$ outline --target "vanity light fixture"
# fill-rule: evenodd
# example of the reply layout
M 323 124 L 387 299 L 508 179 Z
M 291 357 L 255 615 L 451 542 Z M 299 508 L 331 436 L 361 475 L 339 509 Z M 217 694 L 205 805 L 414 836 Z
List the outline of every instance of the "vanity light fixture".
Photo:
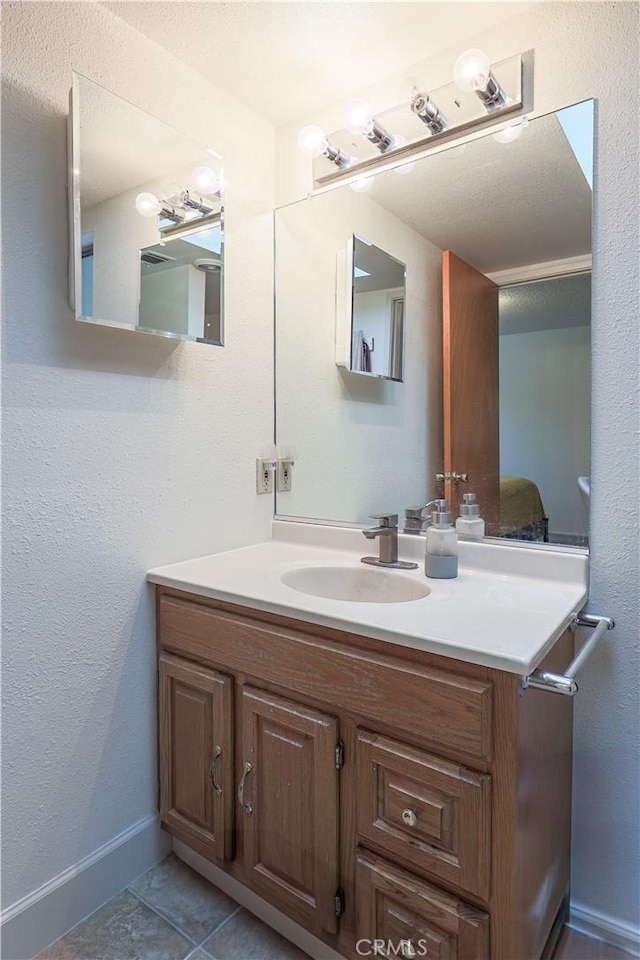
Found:
M 455 62 L 453 74 L 456 85 L 462 92 L 475 92 L 488 111 L 507 103 L 507 96 L 497 80 L 491 71 L 491 66 L 488 55 L 475 47 L 461 54 Z
M 172 204 L 164 200 L 159 200 L 152 192 L 142 192 L 136 196 L 135 203 L 136 209 L 143 217 L 152 218 L 156 217 L 173 221 L 175 223 L 181 223 L 185 217 L 185 211 L 179 207 Z
M 344 118 L 346 128 L 353 134 L 363 136 L 383 154 L 395 146 L 394 137 L 378 124 L 372 114 L 370 105 L 364 100 L 355 99 L 347 105 Z
M 351 158 L 330 143 L 321 127 L 314 125 L 308 125 L 301 130 L 298 139 L 298 145 L 301 152 L 313 160 L 323 155 L 340 169 L 346 169 L 351 163 Z
M 446 118 L 435 104 L 426 93 L 415 91 L 412 97 L 410 106 L 413 113 L 425 124 L 432 134 L 437 134 L 442 132 L 448 127 L 448 122 Z

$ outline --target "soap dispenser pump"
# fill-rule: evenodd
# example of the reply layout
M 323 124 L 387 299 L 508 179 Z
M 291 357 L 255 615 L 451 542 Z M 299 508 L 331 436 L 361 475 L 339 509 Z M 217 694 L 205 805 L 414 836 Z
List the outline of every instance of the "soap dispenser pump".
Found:
M 460 515 L 456 521 L 456 528 L 458 535 L 462 538 L 472 540 L 480 540 L 484 538 L 485 532 L 485 523 L 480 514 L 480 509 L 479 505 L 476 501 L 476 495 L 470 492 L 463 494 L 463 503 L 460 507 Z
M 458 558 L 457 535 L 456 530 L 453 525 L 453 517 L 446 499 L 434 500 L 435 509 L 431 515 L 431 523 L 427 528 L 426 536 L 425 575 L 430 578 L 437 579 L 451 579 L 457 577 L 458 571 Z

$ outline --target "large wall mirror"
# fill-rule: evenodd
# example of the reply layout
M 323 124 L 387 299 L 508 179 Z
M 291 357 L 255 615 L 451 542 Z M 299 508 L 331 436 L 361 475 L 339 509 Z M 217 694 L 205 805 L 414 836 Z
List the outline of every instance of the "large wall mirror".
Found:
M 71 294 L 76 319 L 143 332 L 219 345 L 223 343 L 223 281 L 224 263 L 222 158 L 215 150 L 195 143 L 171 127 L 83 77 L 74 74 L 71 96 L 70 130 Z
M 590 490 L 590 328 L 593 101 L 587 101 L 514 127 L 452 146 L 351 185 L 344 184 L 276 210 L 276 434 L 278 443 L 297 447 L 292 490 L 277 497 L 278 516 L 350 524 L 367 524 L 370 513 L 403 512 L 444 493 L 452 501 L 456 516 L 463 492 L 476 492 L 489 536 L 583 548 L 587 546 Z M 341 338 L 339 261 L 346 237 L 361 236 L 405 267 L 402 321 L 404 345 L 403 382 L 362 376 L 335 361 Z

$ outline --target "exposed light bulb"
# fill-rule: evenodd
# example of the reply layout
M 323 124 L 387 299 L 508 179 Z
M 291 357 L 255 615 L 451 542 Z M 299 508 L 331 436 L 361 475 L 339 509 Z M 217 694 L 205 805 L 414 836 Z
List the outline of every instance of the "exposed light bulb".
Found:
M 152 193 L 148 192 L 142 192 L 136 196 L 135 204 L 137 212 L 145 217 L 151 218 L 158 216 L 162 208 L 161 204 L 157 197 Z
M 367 136 L 373 131 L 374 125 L 374 121 L 370 105 L 365 100 L 357 99 L 352 101 L 347 105 L 344 116 L 344 122 L 347 129 L 352 133 L 356 135 Z
M 362 176 L 350 184 L 352 190 L 359 193 L 363 193 L 369 191 L 373 185 L 374 176 Z
M 515 141 L 521 134 L 528 125 L 529 121 L 527 117 L 523 117 L 514 123 L 493 134 L 493 138 L 496 142 L 503 143 L 509 143 Z
M 410 161 L 394 168 L 394 172 L 400 175 L 406 175 L 411 173 L 416 167 L 416 161 Z M 394 148 L 400 148 L 408 145 L 408 141 L 404 136 L 400 135 L 394 135 Z
M 207 166 L 201 166 L 193 170 L 192 175 L 192 183 L 196 190 L 202 194 L 207 195 L 217 194 L 221 188 L 220 178 L 213 169 Z
M 455 63 L 453 72 L 454 80 L 459 89 L 466 93 L 486 89 L 491 73 L 491 66 L 488 56 L 481 50 L 474 48 L 466 51 L 458 57 Z
M 298 147 L 302 154 L 314 160 L 324 154 L 327 148 L 327 139 L 323 129 L 316 125 L 306 125 L 300 132 L 298 138 Z

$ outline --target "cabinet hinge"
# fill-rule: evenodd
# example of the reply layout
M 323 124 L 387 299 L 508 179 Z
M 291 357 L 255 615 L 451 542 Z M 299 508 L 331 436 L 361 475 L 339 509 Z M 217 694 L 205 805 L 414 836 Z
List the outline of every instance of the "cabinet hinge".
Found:
M 341 770 L 344 765 L 344 744 L 342 740 L 340 740 L 336 743 L 335 750 L 335 766 L 337 770 Z
M 338 917 L 342 915 L 345 910 L 345 894 L 343 888 L 339 887 L 335 895 L 334 899 L 334 903 L 335 915 Z

